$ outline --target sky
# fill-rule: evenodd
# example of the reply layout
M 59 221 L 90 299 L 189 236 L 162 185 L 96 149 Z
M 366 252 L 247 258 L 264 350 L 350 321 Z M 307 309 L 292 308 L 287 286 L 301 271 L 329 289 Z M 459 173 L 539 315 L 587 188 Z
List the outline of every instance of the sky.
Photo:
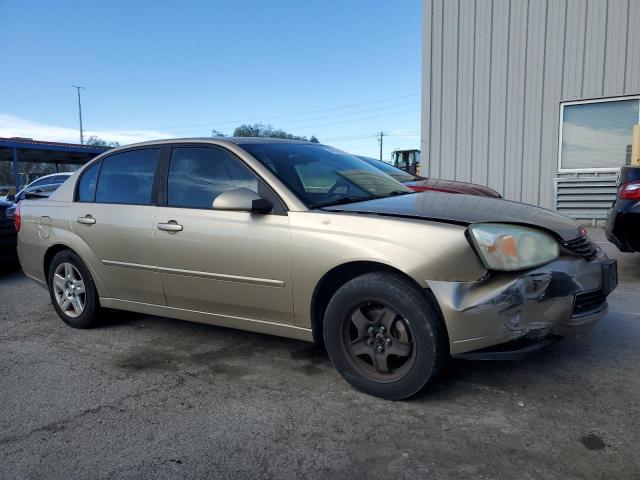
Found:
M 241 123 L 266 123 L 298 135 L 318 137 L 320 141 L 359 155 L 380 156 L 376 132 L 384 131 L 383 156 L 387 161 L 393 148 L 419 148 L 422 0 L 385 1 L 381 0 L 157 1 L 22 1 L 0 0 L 0 31 L 3 73 L 0 77 L 0 136 L 21 136 L 44 140 L 79 142 L 76 85 L 83 85 L 82 102 L 85 137 L 93 135 L 123 144 L 158 138 L 209 136 L 214 128 L 228 135 Z

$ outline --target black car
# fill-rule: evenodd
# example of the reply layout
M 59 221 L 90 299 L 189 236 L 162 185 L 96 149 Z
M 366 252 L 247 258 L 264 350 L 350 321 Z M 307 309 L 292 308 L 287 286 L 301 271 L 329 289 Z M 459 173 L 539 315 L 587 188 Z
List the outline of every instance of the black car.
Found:
M 4 265 L 7 261 L 14 261 L 17 257 L 16 249 L 17 239 L 17 233 L 15 229 L 12 216 L 11 217 L 7 215 L 7 210 L 15 205 L 13 203 L 5 200 L 0 200 L 0 265 Z
M 624 252 L 636 252 L 640 251 L 640 167 L 625 166 L 627 167 L 622 167 L 619 180 L 619 185 L 616 198 L 608 215 L 605 230 L 606 236 L 609 241 L 616 245 L 618 249 Z

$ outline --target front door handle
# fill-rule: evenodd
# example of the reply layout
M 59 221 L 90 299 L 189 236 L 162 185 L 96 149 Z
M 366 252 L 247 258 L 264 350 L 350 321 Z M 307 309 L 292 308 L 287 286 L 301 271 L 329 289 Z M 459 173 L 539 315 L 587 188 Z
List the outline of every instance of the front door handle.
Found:
M 183 226 L 175 221 L 176 220 L 170 220 L 169 222 L 165 223 L 158 223 L 157 225 L 157 229 L 160 230 L 172 233 L 175 233 L 183 230 Z
M 96 219 L 91 216 L 91 215 L 88 214 L 83 217 L 78 217 L 77 220 L 78 223 L 86 225 L 92 225 L 96 223 Z

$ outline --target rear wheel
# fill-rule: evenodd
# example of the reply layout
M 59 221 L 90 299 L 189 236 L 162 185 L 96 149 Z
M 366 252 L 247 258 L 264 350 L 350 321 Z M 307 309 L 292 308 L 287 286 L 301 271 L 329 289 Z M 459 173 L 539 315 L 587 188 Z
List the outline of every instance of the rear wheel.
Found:
M 64 250 L 54 256 L 49 267 L 48 284 L 51 300 L 56 311 L 63 321 L 74 328 L 88 328 L 94 324 L 99 308 L 97 293 L 91 275 L 79 256 L 72 251 Z
M 329 356 L 339 372 L 354 386 L 365 393 L 388 399 L 402 399 L 414 395 L 436 378 L 442 369 L 447 356 L 446 336 L 436 309 L 414 283 L 397 273 L 377 272 L 363 275 L 349 281 L 334 294 L 327 307 L 324 323 L 324 338 Z

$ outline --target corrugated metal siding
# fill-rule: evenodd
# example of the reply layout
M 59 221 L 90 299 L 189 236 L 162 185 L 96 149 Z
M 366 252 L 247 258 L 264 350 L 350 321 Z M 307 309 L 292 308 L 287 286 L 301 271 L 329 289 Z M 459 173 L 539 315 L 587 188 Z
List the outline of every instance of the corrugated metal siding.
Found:
M 486 184 L 502 192 L 507 198 L 553 208 L 557 168 L 560 102 L 602 97 L 640 94 L 640 0 L 425 0 L 422 138 L 422 160 L 431 176 Z

